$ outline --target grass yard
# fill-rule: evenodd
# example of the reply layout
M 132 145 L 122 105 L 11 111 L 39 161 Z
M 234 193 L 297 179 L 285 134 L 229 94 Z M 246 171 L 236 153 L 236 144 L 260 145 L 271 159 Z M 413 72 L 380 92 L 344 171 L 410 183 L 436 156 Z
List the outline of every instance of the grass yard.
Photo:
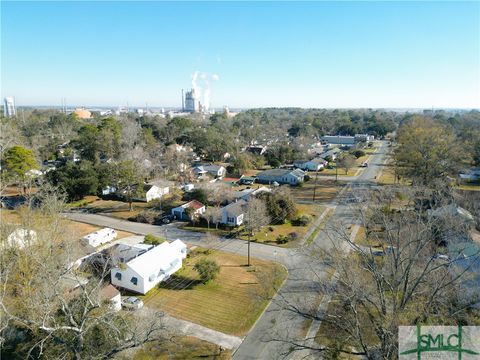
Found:
M 458 190 L 471 191 L 480 191 L 480 183 L 478 182 L 476 183 L 472 183 L 462 184 L 458 186 L 457 187 Z
M 80 238 L 90 233 L 100 229 L 100 227 L 84 223 L 72 221 L 73 220 L 63 219 L 64 227 L 66 233 L 71 234 L 71 236 Z M 20 215 L 14 210 L 0 209 L 0 222 L 4 225 L 19 225 L 22 221 Z M 119 239 L 133 235 L 127 232 L 121 231 L 117 231 L 118 236 L 117 239 Z
M 267 243 L 283 247 L 296 247 L 302 240 L 308 230 L 325 209 L 325 207 L 314 204 L 297 204 L 297 214 L 306 214 L 310 216 L 312 220 L 307 226 L 294 226 L 289 222 L 284 224 L 264 226 L 261 230 L 252 237 L 251 240 L 261 243 Z M 297 235 L 296 239 L 283 244 L 278 244 L 276 240 L 280 236 L 287 236 L 292 233 L 296 233 Z M 242 234 L 239 238 L 246 240 L 248 240 L 248 236 Z
M 328 180 L 318 179 L 317 182 L 315 194 L 315 202 L 329 202 L 333 200 L 344 185 L 336 183 L 332 180 Z M 313 191 L 315 187 L 315 175 L 312 175 L 311 180 L 305 183 L 301 186 L 291 188 L 292 194 L 297 202 L 312 202 L 313 198 Z M 322 175 L 321 171 L 318 175 Z
M 178 360 L 200 358 L 205 359 L 226 360 L 231 359 L 232 354 L 231 350 L 225 350 L 221 351 L 219 346 L 190 336 L 184 336 L 180 337 L 175 337 L 166 342 L 151 342 L 144 345 L 133 356 L 133 360 Z M 122 359 L 121 355 L 118 359 Z
M 147 307 L 155 308 L 178 318 L 190 321 L 221 332 L 238 336 L 244 336 L 250 329 L 266 307 L 271 297 L 283 282 L 287 274 L 286 268 L 276 263 L 254 259 L 251 267 L 246 267 L 246 258 L 242 256 L 216 251 L 201 250 L 197 249 L 187 258 L 182 269 L 159 287 L 140 297 Z M 216 261 L 221 268 L 219 275 L 216 279 L 206 284 L 201 283 L 197 273 L 193 268 L 196 262 L 204 257 Z

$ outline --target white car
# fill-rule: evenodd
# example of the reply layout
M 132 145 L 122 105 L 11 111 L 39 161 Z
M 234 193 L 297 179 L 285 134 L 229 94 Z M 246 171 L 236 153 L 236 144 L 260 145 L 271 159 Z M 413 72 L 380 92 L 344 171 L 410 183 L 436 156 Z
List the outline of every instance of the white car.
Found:
M 125 299 L 122 299 L 122 307 L 129 310 L 134 310 L 141 309 L 144 305 L 143 301 L 136 297 L 132 296 Z

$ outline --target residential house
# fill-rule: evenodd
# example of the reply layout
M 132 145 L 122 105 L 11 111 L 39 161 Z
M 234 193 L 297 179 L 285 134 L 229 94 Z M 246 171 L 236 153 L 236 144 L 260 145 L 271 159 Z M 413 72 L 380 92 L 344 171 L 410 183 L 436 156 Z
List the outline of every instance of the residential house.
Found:
M 356 143 L 361 142 L 366 142 L 368 143 L 374 141 L 374 137 L 373 135 L 365 134 L 355 134 L 354 138 Z
M 244 220 L 244 216 L 245 210 L 247 203 L 245 200 L 240 200 L 230 204 L 221 208 L 221 223 L 226 225 L 233 226 L 238 226 L 242 224 Z
M 335 160 L 337 157 L 342 151 L 338 148 L 334 148 L 332 149 L 327 151 L 321 154 L 320 155 L 319 157 L 327 160 L 328 161 L 335 161 Z
M 250 145 L 252 146 L 247 146 L 245 149 L 246 152 L 249 152 L 256 155 L 262 155 L 266 152 L 267 148 L 267 146 L 259 145 Z
M 171 209 L 171 213 L 176 219 L 181 220 L 191 220 L 199 216 L 204 213 L 206 209 L 205 205 L 200 202 L 196 200 L 192 200 L 178 207 Z
M 472 168 L 472 169 L 465 171 L 459 174 L 459 176 L 461 180 L 470 181 L 476 181 L 480 180 L 480 168 Z
M 219 165 L 215 165 L 211 164 L 213 165 L 205 165 L 203 166 L 204 170 L 208 172 L 208 173 L 216 178 L 222 178 L 226 175 L 226 171 L 225 167 Z
M 6 244 L 13 247 L 20 248 L 20 249 L 30 245 L 37 241 L 37 235 L 36 231 L 32 230 L 25 229 L 19 228 L 12 232 L 7 238 Z
M 304 181 L 305 172 L 300 169 L 293 169 L 295 170 L 287 169 L 272 169 L 261 172 L 257 174 L 257 182 L 271 184 L 275 182 L 279 184 L 283 184 L 296 185 Z
M 121 295 L 119 291 L 113 286 L 110 284 L 100 289 L 99 293 L 99 297 L 101 301 L 103 301 L 108 302 L 113 310 L 117 311 L 121 310 L 122 305 L 121 304 Z
M 85 245 L 89 245 L 93 247 L 97 247 L 101 245 L 111 241 L 117 238 L 117 233 L 114 229 L 108 228 L 104 228 L 89 234 L 83 237 L 83 242 Z
M 203 165 L 197 165 L 192 167 L 192 172 L 199 178 L 200 178 L 207 174 L 208 172 L 204 167 Z
M 171 184 L 170 182 L 162 180 L 156 180 L 158 181 L 153 181 L 148 183 L 144 185 L 145 197 L 143 200 L 145 200 L 148 202 L 153 201 L 151 200 L 159 199 L 165 195 L 169 193 L 169 191 Z
M 294 163 L 294 167 L 298 168 L 305 171 L 318 171 L 327 165 L 328 163 L 325 159 L 321 158 L 316 158 L 309 160 L 305 160 L 295 161 Z
M 178 239 L 171 243 L 165 242 L 157 246 L 145 246 L 145 244 L 130 245 L 129 258 L 123 258 L 124 261 L 117 262 L 117 265 L 111 269 L 111 284 L 138 293 L 145 294 L 163 280 L 167 279 L 182 267 L 182 260 L 186 258 L 187 252 L 187 247 L 182 241 Z
M 251 188 L 242 190 L 240 191 L 236 191 L 234 194 L 235 199 L 238 200 L 243 200 L 248 201 L 253 197 L 262 192 L 271 192 L 271 189 L 263 186 L 256 189 Z

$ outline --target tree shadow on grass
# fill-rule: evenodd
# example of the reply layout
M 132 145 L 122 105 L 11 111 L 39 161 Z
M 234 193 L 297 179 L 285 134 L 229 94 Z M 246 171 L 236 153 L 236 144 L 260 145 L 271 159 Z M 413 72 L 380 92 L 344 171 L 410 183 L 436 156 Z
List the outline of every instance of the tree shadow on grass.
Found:
M 198 285 L 202 284 L 202 281 L 197 279 L 192 278 L 181 275 L 172 275 L 170 278 L 160 283 L 159 284 L 159 288 L 163 289 L 174 290 L 189 290 L 193 289 Z

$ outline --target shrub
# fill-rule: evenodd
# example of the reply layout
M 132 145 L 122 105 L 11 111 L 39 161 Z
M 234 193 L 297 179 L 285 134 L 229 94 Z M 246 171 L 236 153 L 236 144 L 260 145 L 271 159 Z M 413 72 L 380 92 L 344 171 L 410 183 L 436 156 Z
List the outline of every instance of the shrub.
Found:
M 158 245 L 164 242 L 165 240 L 159 237 L 152 234 L 147 234 L 144 238 L 144 243 L 147 244 L 154 245 Z
M 289 239 L 289 237 L 283 235 L 279 235 L 276 239 L 276 242 L 279 244 L 284 244 L 288 243 Z
M 215 261 L 204 258 L 200 260 L 194 265 L 194 269 L 198 272 L 201 279 L 204 284 L 216 278 L 220 271 L 220 267 L 219 266 Z
M 272 232 L 274 231 L 274 228 L 271 226 L 269 226 L 268 229 L 271 233 Z
M 288 237 L 289 241 L 293 241 L 299 238 L 297 237 L 299 236 L 297 232 L 292 232 L 288 234 Z
M 162 213 L 152 210 L 143 210 L 136 216 L 134 221 L 142 223 L 154 224 L 156 220 L 161 214 Z
M 304 181 L 307 182 L 311 180 L 311 176 L 307 174 L 304 176 Z
M 366 155 L 366 154 L 363 150 L 357 149 L 358 150 L 354 150 L 351 152 L 357 159 L 361 157 Z
M 309 215 L 303 214 L 292 220 L 292 224 L 295 226 L 305 226 L 309 224 L 311 220 L 311 218 Z

